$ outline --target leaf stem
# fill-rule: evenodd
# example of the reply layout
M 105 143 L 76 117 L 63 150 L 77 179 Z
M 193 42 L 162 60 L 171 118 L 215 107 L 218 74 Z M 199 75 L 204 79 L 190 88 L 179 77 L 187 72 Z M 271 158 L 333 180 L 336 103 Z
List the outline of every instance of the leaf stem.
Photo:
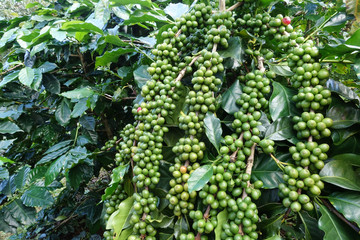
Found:
M 345 223 L 360 235 L 360 228 L 358 227 L 354 224 L 345 218 L 341 213 L 337 211 L 334 207 L 328 200 L 324 199 L 321 198 L 322 203 L 332 212 Z
M 306 37 L 304 41 L 305 42 L 312 36 L 322 29 L 329 20 L 337 14 L 339 13 L 337 11 L 331 15 L 326 21 L 323 22 L 325 23 L 323 23 L 313 32 Z

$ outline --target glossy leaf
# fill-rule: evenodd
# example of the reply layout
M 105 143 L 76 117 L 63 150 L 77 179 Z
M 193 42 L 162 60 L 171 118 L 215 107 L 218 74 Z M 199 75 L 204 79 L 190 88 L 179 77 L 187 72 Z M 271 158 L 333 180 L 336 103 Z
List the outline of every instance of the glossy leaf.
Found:
M 212 165 L 203 165 L 198 168 L 193 172 L 191 174 L 189 179 L 188 180 L 188 190 L 190 193 L 194 191 L 198 191 L 202 189 L 207 183 L 210 179 L 213 174 L 213 169 Z
M 125 24 L 134 24 L 138 23 L 155 22 L 168 22 L 168 19 L 164 16 L 158 14 L 158 13 L 146 11 L 139 10 L 135 10 L 130 16 L 129 19 L 125 20 L 124 23 Z
M 276 141 L 280 141 L 288 139 L 291 139 L 294 135 L 293 128 L 292 117 L 288 116 L 290 117 L 284 117 L 276 119 L 267 129 L 265 133 L 265 138 L 267 138 Z
M 42 82 L 46 90 L 50 92 L 51 93 L 55 94 L 59 94 L 61 89 L 59 80 L 54 76 L 51 74 L 43 74 L 43 80 Z
M 55 113 L 55 117 L 58 122 L 63 126 L 67 125 L 69 123 L 71 114 L 71 110 L 69 104 L 70 104 L 68 100 L 64 98 L 58 107 Z
M 289 66 L 284 65 L 274 64 L 268 63 L 270 70 L 274 72 L 276 75 L 288 77 L 294 75 L 294 74 L 291 70 Z
M 132 209 L 134 201 L 134 197 L 130 197 L 125 200 L 121 202 L 118 208 L 118 210 L 113 213 L 112 214 L 109 218 L 107 222 L 106 229 L 113 229 L 116 236 L 119 236 L 122 230 L 131 209 Z
M 283 182 L 282 177 L 283 173 L 282 172 L 279 168 L 274 160 L 268 155 L 264 154 L 255 159 L 255 160 L 253 168 L 251 178 L 252 176 L 253 181 L 260 180 L 264 183 L 264 188 L 271 189 L 277 188 L 279 184 Z M 277 156 L 275 157 L 281 161 L 285 161 L 292 157 L 288 154 L 284 154 Z
M 147 81 L 151 79 L 151 75 L 149 74 L 147 70 L 148 66 L 147 65 L 143 65 L 133 71 L 134 78 L 136 83 L 138 87 L 139 88 L 141 89 L 143 85 L 145 85 Z
M 211 143 L 214 145 L 217 150 L 219 150 L 222 132 L 221 124 L 220 119 L 219 119 L 212 113 L 208 112 L 205 117 L 204 120 L 205 131 L 206 135 Z
M 51 71 L 57 68 L 58 66 L 54 63 L 52 63 L 47 61 L 45 62 L 38 68 L 41 72 L 42 73 L 46 73 Z
M 21 130 L 15 123 L 8 121 L 4 121 L 6 122 L 0 122 L 0 134 L 13 134 L 17 132 L 23 132 L 23 130 Z
M 110 63 L 117 62 L 119 57 L 122 55 L 133 52 L 135 52 L 135 49 L 131 48 L 118 48 L 110 51 L 106 51 L 104 54 L 104 55 L 96 57 L 96 60 L 95 67 L 103 66 L 107 66 Z
M 229 58 L 233 59 L 236 63 L 233 67 L 242 65 L 244 58 L 244 50 L 242 44 L 242 42 L 239 37 L 231 37 L 228 41 L 229 47 L 224 50 L 220 50 L 219 53 L 223 58 Z
M 180 17 L 189 10 L 189 6 L 185 4 L 181 3 L 177 3 L 177 4 L 170 3 L 164 10 L 166 14 L 170 15 L 174 20 L 175 20 Z
M 113 169 L 111 177 L 112 180 L 110 184 L 113 184 L 118 182 L 121 181 L 128 170 L 129 169 L 129 165 L 123 166 L 125 165 L 121 165 Z
M 87 102 L 87 98 L 83 98 L 79 100 L 75 105 L 71 113 L 71 117 L 74 118 L 76 118 L 80 116 L 88 109 Z
M 282 222 L 283 216 L 283 214 L 279 214 L 281 215 L 276 215 L 264 220 L 259 223 L 259 227 L 262 231 L 265 237 L 271 237 L 276 236 L 279 234 L 280 228 Z
M 113 6 L 121 6 L 129 4 L 139 4 L 143 6 L 151 8 L 152 4 L 151 0 L 110 0 L 110 4 Z
M 29 166 L 23 166 L 17 173 L 14 178 L 14 182 L 18 190 L 24 187 L 27 181 L 30 170 L 31 170 Z
M 35 77 L 35 74 L 34 69 L 33 69 L 29 67 L 24 67 L 26 68 L 21 69 L 18 76 L 20 82 L 25 85 L 29 87 L 30 87 Z
M 80 99 L 91 96 L 95 93 L 94 92 L 91 88 L 87 87 L 83 87 L 85 88 L 80 88 L 65 92 L 61 93 L 60 95 L 70 99 Z
M 20 199 L 16 199 L 8 205 L 6 206 L 6 210 L 10 212 L 11 216 L 17 220 L 22 224 L 24 225 L 28 225 L 36 222 L 36 212 L 34 208 L 24 206 Z
M 327 110 L 326 117 L 328 117 L 332 119 L 333 120 L 333 124 L 332 128 L 339 129 L 346 128 L 360 122 L 360 109 L 356 109 L 350 105 L 338 104 L 331 107 L 331 108 Z
M 20 71 L 18 70 L 19 71 L 15 71 L 5 76 L 0 83 L 0 87 L 2 87 L 6 85 L 6 84 L 15 80 L 18 76 Z
M 305 238 L 311 240 L 323 239 L 323 232 L 319 229 L 318 224 L 318 219 L 315 218 L 310 216 L 308 212 L 304 211 L 298 213 L 302 223 L 302 226 L 300 227 L 305 229 L 301 230 L 305 232 Z
M 48 169 L 45 175 L 45 185 L 47 185 L 51 184 L 62 170 L 66 163 L 67 162 L 66 155 L 62 155 L 51 164 Z
M 333 156 L 332 159 L 344 161 L 345 162 L 355 166 L 359 166 L 360 168 L 360 155 L 356 154 L 348 153 L 344 153 L 346 154 L 341 154 Z
M 21 199 L 24 205 L 30 207 L 46 207 L 51 205 L 55 202 L 50 192 L 45 189 L 46 188 L 36 186 L 32 186 L 27 190 L 24 193 L 21 197 Z
M 360 191 L 360 177 L 353 169 L 351 164 L 341 160 L 334 160 L 329 162 L 328 162 L 320 172 L 321 179 L 326 182 L 330 183 L 343 188 L 356 191 Z
M 339 94 L 349 100 L 353 100 L 358 104 L 360 104 L 360 98 L 353 90 L 342 83 L 338 81 L 332 80 L 334 79 L 329 79 L 326 83 L 326 87 L 333 92 L 335 92 Z
M 355 125 L 351 126 L 351 127 L 343 129 L 333 129 L 332 132 L 331 137 L 333 141 L 334 145 L 339 145 L 343 143 L 349 138 L 354 135 L 359 133 L 360 131 L 359 127 Z
M 217 214 L 217 223 L 218 223 L 215 229 L 215 240 L 221 240 L 221 234 L 223 230 L 222 227 L 223 224 L 227 222 L 228 214 L 227 210 L 226 209 Z
M 221 105 L 222 107 L 227 113 L 232 114 L 233 114 L 239 110 L 239 106 L 236 104 L 236 100 L 239 98 L 242 93 L 242 91 L 240 83 L 237 79 L 231 86 L 231 87 L 227 89 L 227 90 L 222 96 Z
M 179 236 L 183 233 L 188 233 L 189 229 L 189 225 L 186 220 L 185 217 L 186 216 L 183 216 L 179 217 L 174 226 L 174 234 L 176 239 L 179 239 Z
M 328 197 L 328 199 L 338 211 L 344 215 L 344 217 L 350 221 L 354 221 L 356 223 L 360 226 L 360 195 L 359 193 L 347 191 L 348 192 L 335 192 L 331 193 Z
M 71 21 L 63 23 L 61 30 L 65 30 L 69 32 L 73 31 L 74 32 L 94 32 L 98 33 L 103 34 L 103 31 L 99 28 L 93 24 L 91 23 L 80 21 L 73 20 L 75 21 Z
M 291 89 L 277 82 L 273 82 L 273 92 L 270 98 L 269 103 L 269 109 L 272 120 L 274 121 L 282 117 L 301 115 L 300 111 L 296 108 L 295 103 L 296 102 L 292 101 L 292 97 L 297 93 L 294 89 Z
M 319 205 L 319 209 L 322 215 L 321 216 L 318 223 L 319 224 L 319 228 L 325 232 L 324 240 L 331 240 L 335 239 L 340 240 L 352 240 L 357 238 L 354 231 L 348 227 L 334 214 L 327 209 L 324 205 Z

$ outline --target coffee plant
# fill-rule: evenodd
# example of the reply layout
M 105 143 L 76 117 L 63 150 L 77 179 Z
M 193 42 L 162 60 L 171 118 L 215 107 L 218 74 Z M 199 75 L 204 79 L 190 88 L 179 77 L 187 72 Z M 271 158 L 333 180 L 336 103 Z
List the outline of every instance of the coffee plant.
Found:
M 0 213 L 2 220 L 0 231 L 11 234 L 10 239 L 122 239 L 137 240 L 178 239 L 182 240 L 321 239 L 358 239 L 360 232 L 360 148 L 359 111 L 360 47 L 359 13 L 357 1 L 252 1 L 220 0 L 216 1 L 84 0 L 77 1 L 59 0 L 45 7 L 40 3 L 28 3 L 32 15 L 0 20 L 1 82 L 0 133 L 4 135 L 0 145 Z

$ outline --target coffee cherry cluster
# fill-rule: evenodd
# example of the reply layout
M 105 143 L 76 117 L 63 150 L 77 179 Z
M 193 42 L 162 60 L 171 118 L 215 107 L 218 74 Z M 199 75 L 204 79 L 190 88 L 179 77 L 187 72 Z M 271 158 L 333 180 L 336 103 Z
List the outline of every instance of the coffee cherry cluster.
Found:
M 232 17 L 232 12 L 228 11 L 224 11 L 220 12 L 215 12 L 207 22 L 208 25 L 212 27 L 210 29 L 207 33 L 205 44 L 207 44 L 207 49 L 210 50 L 213 48 L 214 44 L 218 44 L 223 47 L 226 48 L 228 47 L 228 40 L 230 37 L 231 31 L 229 30 L 233 27 L 232 26 L 235 21 L 235 17 Z
M 172 172 L 174 178 L 170 180 L 170 186 L 171 188 L 166 196 L 169 201 L 169 208 L 173 210 L 175 216 L 179 216 L 182 214 L 187 214 L 195 208 L 195 202 L 197 194 L 195 191 L 189 193 L 188 188 L 188 184 L 187 182 L 190 176 L 190 174 L 200 166 L 199 163 L 195 163 L 192 165 L 186 166 L 181 164 L 177 156 L 175 165 L 170 167 L 170 172 Z M 176 148 L 177 146 L 173 147 Z
M 329 149 L 329 145 L 325 143 L 319 145 L 318 143 L 314 142 L 298 142 L 296 145 L 289 148 L 289 152 L 292 154 L 292 158 L 295 162 L 295 164 L 304 167 L 308 167 L 315 172 L 321 170 L 324 166 L 324 162 L 328 157 L 326 153 Z
M 331 127 L 333 123 L 332 119 L 328 118 L 324 118 L 323 114 L 319 113 L 311 112 L 302 112 L 301 117 L 297 116 L 293 116 L 293 122 L 295 123 L 294 128 L 297 132 L 297 136 L 299 139 L 306 138 L 312 136 L 317 140 L 323 137 L 329 137 L 331 133 L 331 132 L 328 127 Z
M 135 212 L 130 219 L 130 224 L 133 225 L 133 235 L 130 235 L 128 239 L 138 239 L 137 235 L 146 236 L 146 239 L 155 240 L 156 232 L 152 225 L 148 223 L 152 219 L 149 213 L 157 208 L 157 204 L 158 200 L 152 193 L 145 189 L 140 194 L 136 193 L 134 194 L 135 202 L 133 208 Z
M 293 96 L 292 100 L 296 102 L 296 107 L 301 108 L 305 111 L 309 111 L 311 109 L 316 111 L 318 110 L 322 110 L 322 109 L 330 104 L 332 100 L 331 99 L 331 91 L 327 89 L 326 89 L 321 85 L 316 85 L 314 88 L 310 87 L 300 88 L 298 94 Z
M 128 196 L 124 190 L 123 184 L 123 180 L 121 180 L 118 185 L 116 189 L 112 194 L 107 196 L 105 201 L 106 212 L 104 216 L 104 220 L 107 221 L 113 212 L 115 212 L 118 208 L 121 202 L 128 197 Z M 113 230 L 106 230 L 103 235 L 106 240 L 110 240 L 113 239 Z
M 288 65 L 293 69 L 291 70 L 295 73 L 292 77 L 290 81 L 294 88 L 315 86 L 321 84 L 319 85 L 324 85 L 324 82 L 329 78 L 329 73 L 326 69 L 321 67 L 320 63 L 316 62 L 316 60 L 319 56 L 319 51 L 312 40 L 308 40 L 304 43 L 302 43 L 303 39 L 302 37 L 298 37 L 296 41 L 301 44 L 297 46 L 290 49 L 288 56 Z
M 320 176 L 317 174 L 312 174 L 307 168 L 286 166 L 284 170 L 285 174 L 284 173 L 283 178 L 286 184 L 279 184 L 279 194 L 283 199 L 283 205 L 286 207 L 290 207 L 293 212 L 298 212 L 302 209 L 307 211 L 311 211 L 315 208 L 311 201 L 310 197 L 320 196 L 321 191 L 324 187 L 324 183 L 320 180 Z M 303 192 L 306 191 L 306 194 Z
M 257 226 L 256 224 L 259 220 L 258 212 L 256 204 L 252 202 L 251 197 L 245 197 L 244 199 L 240 198 L 235 199 L 230 199 L 228 205 L 227 209 L 228 213 L 228 221 L 222 225 L 222 231 L 220 236 L 222 240 L 239 239 L 258 239 L 258 233 L 256 232 Z
M 106 151 L 104 150 L 110 149 L 114 147 L 116 147 L 116 150 L 118 150 L 118 147 L 116 145 L 117 140 L 118 140 L 117 136 L 114 136 L 113 139 L 107 141 L 103 147 L 102 146 L 101 151 Z
M 119 152 L 115 154 L 115 161 L 118 166 L 122 163 L 126 164 L 127 163 L 128 163 L 131 158 L 131 156 L 135 149 L 134 144 L 135 138 L 136 136 L 135 131 L 136 133 L 135 127 L 133 124 L 129 124 L 127 125 L 126 125 L 122 131 L 121 130 L 120 136 L 123 140 L 119 142 L 117 149 L 119 150 Z
M 270 93 L 271 89 L 269 83 L 270 85 L 270 81 L 261 71 L 257 70 L 254 72 L 250 72 L 244 77 L 240 77 L 240 81 L 245 81 L 246 86 L 243 89 L 243 93 L 239 99 L 237 100 L 237 104 L 246 112 L 252 113 L 256 110 L 265 109 L 268 107 L 268 102 L 265 95 Z

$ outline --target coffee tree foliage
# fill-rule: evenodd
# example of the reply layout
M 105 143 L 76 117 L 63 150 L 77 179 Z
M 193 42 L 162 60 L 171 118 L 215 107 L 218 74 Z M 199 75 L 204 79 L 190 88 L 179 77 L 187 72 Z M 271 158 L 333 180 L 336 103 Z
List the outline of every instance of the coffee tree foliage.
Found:
M 360 128 L 359 89 L 360 67 L 359 52 L 360 46 L 359 13 L 357 1 L 200 1 L 100 0 L 60 0 L 45 6 L 34 1 L 27 5 L 31 14 L 0 21 L 1 82 L 0 131 L 2 137 L 0 144 L 0 231 L 12 234 L 11 239 L 301 239 L 359 239 L 360 211 Z

